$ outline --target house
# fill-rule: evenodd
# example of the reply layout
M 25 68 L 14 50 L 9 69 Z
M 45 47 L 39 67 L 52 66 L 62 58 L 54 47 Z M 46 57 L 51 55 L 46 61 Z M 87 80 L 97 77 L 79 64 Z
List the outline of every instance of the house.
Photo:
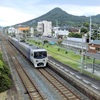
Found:
M 63 28 L 63 29 L 59 27 L 54 27 L 53 30 L 55 34 L 54 35 L 55 38 L 62 38 L 68 36 L 69 32 L 67 29 Z
M 19 27 L 18 30 L 23 31 L 21 32 L 28 31 L 31 29 L 28 27 Z
M 69 28 L 69 32 L 78 33 L 80 33 L 80 29 L 76 28 Z
M 11 33 L 15 33 L 15 28 L 13 27 L 9 27 L 8 30 L 9 35 Z
M 96 60 L 100 60 L 100 40 L 96 40 L 92 41 L 92 42 L 88 44 L 88 51 L 82 55 L 84 55 L 83 59 L 84 57 L 83 63 L 86 57 L 94 59 L 92 60 L 94 61 L 90 64 L 90 63 L 85 66 L 91 65 L 90 66 L 91 66 L 92 70 L 92 74 L 93 73 L 96 71 L 94 70 L 99 71 L 100 69 L 100 64 L 96 62 Z M 91 67 L 89 67 L 89 68 L 90 68 Z
M 90 43 L 89 44 L 88 52 L 95 53 L 100 53 L 100 40 L 95 40 Z
M 21 26 L 22 27 L 18 27 L 17 29 L 19 33 L 17 34 L 20 34 L 21 37 L 30 36 L 30 32 L 29 34 L 30 30 L 30 28 L 29 27 L 25 27 Z

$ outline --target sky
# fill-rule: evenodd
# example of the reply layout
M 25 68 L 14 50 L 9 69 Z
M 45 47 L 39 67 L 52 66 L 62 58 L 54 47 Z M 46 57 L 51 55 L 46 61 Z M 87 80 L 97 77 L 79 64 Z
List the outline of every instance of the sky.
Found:
M 23 22 L 36 18 L 48 12 L 56 7 L 58 7 L 70 14 L 80 16 L 90 16 L 100 14 L 100 0 L 0 0 L 0 26 L 9 26 L 17 24 Z

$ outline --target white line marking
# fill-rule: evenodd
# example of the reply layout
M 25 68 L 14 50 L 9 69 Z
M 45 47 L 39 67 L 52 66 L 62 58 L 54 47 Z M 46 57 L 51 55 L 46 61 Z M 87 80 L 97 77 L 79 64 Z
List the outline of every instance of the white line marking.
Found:
M 85 80 L 82 81 L 88 84 L 91 83 L 89 81 Z
M 91 86 L 96 89 L 98 90 L 99 89 L 96 85 L 92 84 Z
M 81 79 L 81 77 L 77 75 L 76 74 L 76 78 Z

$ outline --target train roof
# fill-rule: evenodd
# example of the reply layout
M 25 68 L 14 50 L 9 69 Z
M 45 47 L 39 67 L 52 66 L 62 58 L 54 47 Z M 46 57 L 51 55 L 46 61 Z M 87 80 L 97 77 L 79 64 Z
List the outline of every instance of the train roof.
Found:
M 14 41 L 19 42 L 22 46 L 23 44 L 24 48 L 31 49 L 33 51 L 48 51 L 45 49 L 39 48 L 39 47 L 32 44 L 26 43 L 27 42 L 23 42 L 17 41 L 19 40 L 15 38 L 12 38 Z

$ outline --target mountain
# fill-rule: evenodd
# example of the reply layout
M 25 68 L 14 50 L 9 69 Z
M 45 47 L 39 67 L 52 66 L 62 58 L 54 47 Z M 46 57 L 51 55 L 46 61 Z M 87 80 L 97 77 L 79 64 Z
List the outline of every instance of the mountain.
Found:
M 1 25 L 0 28 L 1 29 L 2 29 Z
M 19 23 L 22 25 L 36 26 L 37 24 L 37 22 L 45 20 L 50 21 L 52 21 L 53 26 L 56 26 L 56 22 L 58 22 L 58 26 L 64 26 L 69 25 L 76 26 L 81 25 L 85 22 L 89 22 L 89 17 L 83 16 L 78 16 L 72 15 L 67 13 L 61 9 L 57 7 L 57 8 L 52 9 L 52 10 L 45 14 L 37 18 L 27 21 L 23 23 Z M 92 19 L 93 22 L 99 24 L 100 24 L 99 18 L 100 20 L 100 15 L 96 15 L 98 16 L 93 16 Z

